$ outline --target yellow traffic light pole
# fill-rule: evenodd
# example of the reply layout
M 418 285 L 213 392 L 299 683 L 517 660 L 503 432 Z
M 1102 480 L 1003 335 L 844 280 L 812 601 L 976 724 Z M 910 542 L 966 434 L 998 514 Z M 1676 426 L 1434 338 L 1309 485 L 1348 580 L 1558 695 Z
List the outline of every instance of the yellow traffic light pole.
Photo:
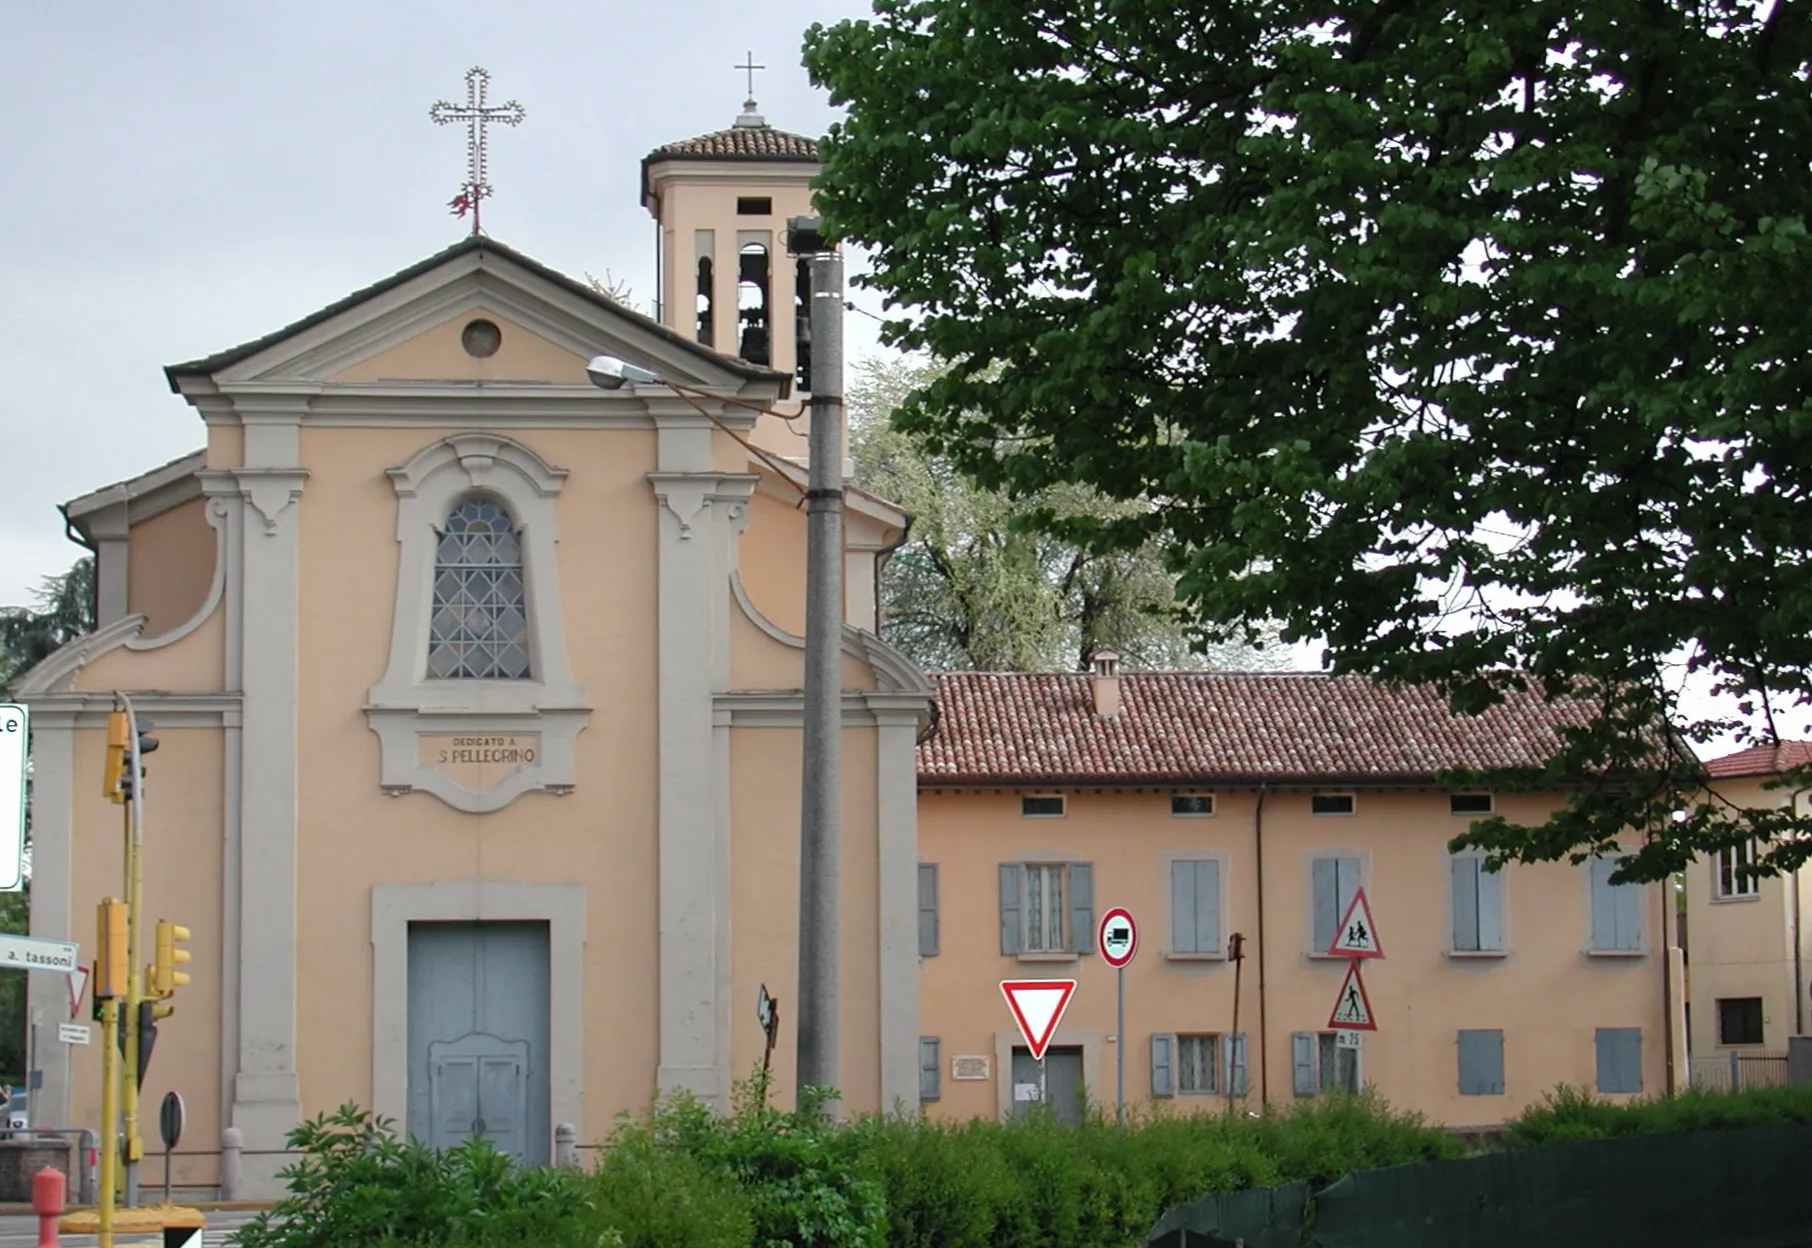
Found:
M 121 1062 L 118 1049 L 120 993 L 125 986 L 121 980 L 130 977 L 130 963 L 126 961 L 128 928 L 124 902 L 109 897 L 98 906 L 97 939 L 93 983 L 102 1025 L 102 1144 L 99 1157 L 99 1248 L 113 1248 L 113 1214 L 116 1201 L 117 1165 L 117 1144 L 115 1133 Z
M 124 1118 L 123 1157 L 124 1204 L 131 1208 L 138 1202 L 138 1164 L 144 1149 L 138 1130 L 141 1028 L 140 1004 L 148 998 L 139 960 L 143 950 L 142 903 L 144 793 L 143 753 L 149 751 L 130 698 L 122 692 L 115 691 L 116 710 L 109 715 L 104 790 L 111 800 L 124 806 L 124 871 L 127 926 L 123 999 L 110 1007 L 117 1014 L 116 1025 L 123 1033 L 120 1106 Z

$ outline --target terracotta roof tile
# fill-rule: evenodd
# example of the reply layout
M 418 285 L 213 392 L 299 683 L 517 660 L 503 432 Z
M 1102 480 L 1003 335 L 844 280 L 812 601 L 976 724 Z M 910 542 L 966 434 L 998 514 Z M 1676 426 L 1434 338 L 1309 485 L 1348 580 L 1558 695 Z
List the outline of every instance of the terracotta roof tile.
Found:
M 662 145 L 649 154 L 648 161 L 674 158 L 752 160 L 819 161 L 818 140 L 760 125 L 734 126 L 734 127 Z
M 1089 674 L 950 673 L 933 675 L 940 715 L 938 731 L 917 751 L 920 784 L 1065 783 L 1429 780 L 1445 769 L 1541 765 L 1559 744 L 1558 727 L 1585 722 L 1585 708 L 1524 693 L 1476 718 L 1453 714 L 1432 687 L 1390 688 L 1365 678 L 1306 673 L 1176 672 L 1121 674 L 1122 711 L 1110 719 L 1094 714 Z
M 1755 746 L 1710 760 L 1705 763 L 1705 771 L 1714 779 L 1764 776 L 1773 775 L 1797 767 L 1812 765 L 1812 742 L 1783 740 L 1776 744 Z

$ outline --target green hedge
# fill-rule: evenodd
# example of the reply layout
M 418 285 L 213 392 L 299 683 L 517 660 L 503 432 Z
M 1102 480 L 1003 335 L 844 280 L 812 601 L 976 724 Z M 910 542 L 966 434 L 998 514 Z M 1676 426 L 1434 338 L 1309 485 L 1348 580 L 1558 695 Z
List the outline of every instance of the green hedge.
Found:
M 649 1120 L 623 1119 L 587 1173 L 516 1168 L 481 1142 L 440 1153 L 397 1139 L 386 1124 L 351 1106 L 298 1128 L 291 1140 L 305 1158 L 285 1172 L 291 1195 L 240 1235 L 244 1248 L 337 1248 L 354 1243 L 410 1248 L 457 1248 L 530 1242 L 557 1248 L 978 1248 L 1004 1245 L 1122 1248 L 1138 1243 L 1166 1208 L 1201 1195 L 1304 1178 L 1324 1182 L 1353 1169 L 1458 1154 L 1462 1146 L 1412 1116 L 1397 1115 L 1372 1097 L 1326 1099 L 1262 1116 L 1142 1109 L 1122 1128 L 1096 1114 L 1077 1129 L 1043 1115 L 1019 1123 L 931 1123 L 912 1118 L 867 1118 L 839 1128 L 814 1112 L 786 1113 L 766 1107 L 758 1081 L 740 1087 L 736 1114 L 725 1119 L 685 1096 L 664 1099 Z
M 407 1248 L 479 1248 L 526 1243 L 562 1248 L 1114 1248 L 1137 1246 L 1164 1211 L 1210 1194 L 1305 1180 L 1318 1187 L 1352 1171 L 1464 1154 L 1465 1146 L 1415 1116 L 1396 1114 L 1373 1096 L 1321 1098 L 1266 1115 L 1178 1112 L 1175 1106 L 1139 1109 L 1120 1127 L 1096 1114 L 1075 1128 L 1042 1114 L 1025 1121 L 949 1123 L 875 1117 L 836 1127 L 815 1112 L 787 1113 L 766 1106 L 758 1082 L 740 1087 L 736 1114 L 725 1119 L 686 1097 L 665 1098 L 648 1120 L 622 1120 L 587 1172 L 516 1167 L 481 1142 L 440 1153 L 397 1139 L 386 1124 L 351 1106 L 299 1128 L 291 1138 L 304 1159 L 285 1172 L 291 1195 L 241 1234 L 243 1248 L 338 1248 L 351 1243 Z M 1564 1087 L 1505 1127 L 1503 1147 L 1525 1148 L 1563 1140 L 1812 1120 L 1812 1088 L 1773 1088 L 1612 1104 Z
M 1733 1093 L 1694 1088 L 1670 1097 L 1655 1097 L 1617 1103 L 1601 1100 L 1582 1088 L 1561 1087 L 1548 1094 L 1541 1103 L 1505 1125 L 1500 1145 L 1506 1148 L 1524 1148 L 1565 1141 L 1707 1129 L 1729 1129 L 1773 1124 L 1812 1123 L 1812 1086 L 1750 1088 Z

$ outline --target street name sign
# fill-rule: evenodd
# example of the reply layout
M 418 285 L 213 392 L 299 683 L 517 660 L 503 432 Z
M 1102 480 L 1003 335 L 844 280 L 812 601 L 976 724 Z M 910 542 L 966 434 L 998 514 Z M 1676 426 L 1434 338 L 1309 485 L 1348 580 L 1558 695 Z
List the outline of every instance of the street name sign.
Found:
M 1373 918 L 1363 889 L 1358 889 L 1355 893 L 1339 926 L 1334 940 L 1327 951 L 1328 955 L 1359 959 L 1384 957 Z
M 1001 981 L 1000 987 L 1015 1021 L 1034 1059 L 1041 1061 L 1074 992 L 1077 980 L 1069 979 L 1017 980 Z
M 0 935 L 0 968 L 10 968 L 73 974 L 77 971 L 78 947 L 75 943 L 12 935 Z
M 22 866 L 25 841 L 29 712 L 24 705 L 0 704 L 0 891 L 20 891 L 23 886 Z
M 1360 961 L 1350 962 L 1329 1022 L 1329 1027 L 1334 1030 L 1375 1031 L 1376 1027 L 1368 996 L 1360 974 Z
M 1124 907 L 1113 907 L 1103 914 L 1098 930 L 1097 947 L 1104 962 L 1115 969 L 1121 969 L 1132 961 L 1137 949 L 1137 928 L 1132 915 Z

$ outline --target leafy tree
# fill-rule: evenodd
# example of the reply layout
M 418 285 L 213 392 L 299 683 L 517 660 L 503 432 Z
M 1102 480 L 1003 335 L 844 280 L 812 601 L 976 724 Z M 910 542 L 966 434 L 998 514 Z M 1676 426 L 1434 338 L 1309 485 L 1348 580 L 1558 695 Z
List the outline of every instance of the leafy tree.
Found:
M 959 473 L 952 459 L 931 449 L 925 436 L 892 428 L 890 416 L 911 391 L 933 381 L 942 371 L 930 363 L 875 359 L 858 368 L 847 393 L 857 484 L 900 504 L 915 517 L 905 545 L 892 554 L 881 572 L 882 630 L 886 638 L 922 666 L 933 669 L 1026 670 L 1085 669 L 1095 648 L 1112 647 L 1133 667 L 1258 666 L 1269 657 L 1261 649 L 1223 644 L 1203 649 L 1196 644 L 1176 603 L 1175 580 L 1152 541 L 1136 547 L 1097 549 L 1016 523 L 1027 511 L 1047 507 L 1060 516 L 1129 517 L 1146 509 L 1141 501 L 1114 501 L 1087 486 L 1061 482 L 1028 497 L 982 486 Z
M 45 577 L 36 595 L 36 606 L 0 608 L 0 689 L 69 641 L 93 631 L 96 626 L 94 564 L 93 556 L 85 556 L 60 576 Z
M 1805 0 L 1484 0 L 1460 6 L 1423 0 L 876 0 L 876 17 L 808 31 L 806 67 L 849 113 L 828 135 L 819 195 L 829 228 L 874 250 L 868 284 L 901 310 L 887 341 L 955 361 L 904 405 L 900 425 L 985 484 L 1035 495 L 1074 482 L 1152 505 L 1129 514 L 1039 517 L 1053 533 L 1132 546 L 1162 540 L 1192 611 L 1210 629 L 1278 617 L 1288 639 L 1323 638 L 1334 669 L 1441 686 L 1459 711 L 1477 712 L 1522 685 L 1585 702 L 1590 724 L 1567 736 L 1547 768 L 1483 776 L 1503 788 L 1576 779 L 1585 787 L 1545 825 L 1484 821 L 1464 838 L 1502 860 L 1580 859 L 1636 827 L 1645 845 L 1618 875 L 1657 880 L 1703 851 L 1762 836 L 1764 873 L 1792 868 L 1812 853 L 1793 817 L 1689 802 L 1700 772 L 1689 746 L 1733 725 L 1682 712 L 1680 678 L 1692 672 L 1739 699 L 1751 730 L 1771 735 L 1779 715 L 1812 699 L 1812 515 L 1802 478 L 1812 443 L 1812 252 L 1803 221 L 1812 144 L 1811 21 Z

